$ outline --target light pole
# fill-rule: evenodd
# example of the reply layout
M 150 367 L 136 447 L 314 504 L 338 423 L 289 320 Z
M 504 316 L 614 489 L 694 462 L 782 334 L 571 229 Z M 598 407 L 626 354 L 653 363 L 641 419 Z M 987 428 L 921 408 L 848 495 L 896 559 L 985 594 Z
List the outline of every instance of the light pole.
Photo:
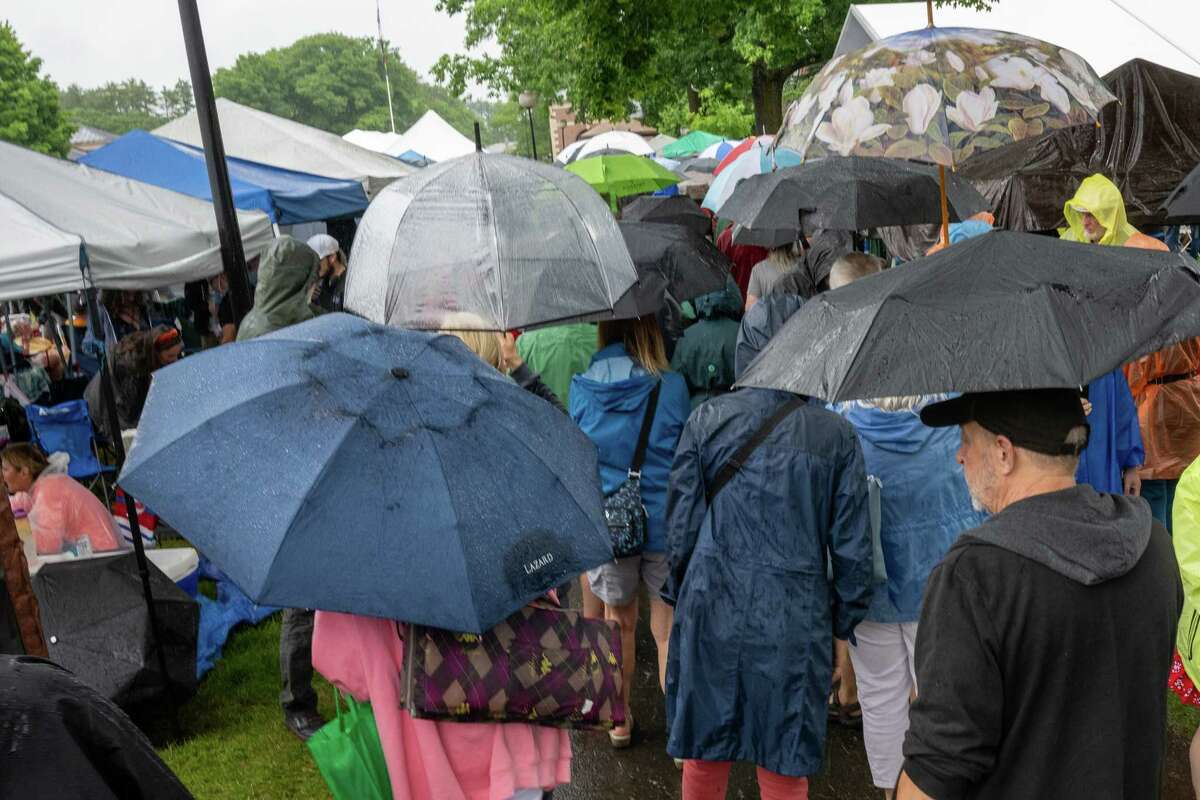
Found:
M 530 129 L 532 154 L 534 161 L 538 159 L 536 148 L 536 139 L 534 125 L 532 115 L 532 110 L 536 103 L 537 97 L 536 93 L 531 91 L 524 91 L 519 94 L 518 101 L 520 106 L 526 110 Z

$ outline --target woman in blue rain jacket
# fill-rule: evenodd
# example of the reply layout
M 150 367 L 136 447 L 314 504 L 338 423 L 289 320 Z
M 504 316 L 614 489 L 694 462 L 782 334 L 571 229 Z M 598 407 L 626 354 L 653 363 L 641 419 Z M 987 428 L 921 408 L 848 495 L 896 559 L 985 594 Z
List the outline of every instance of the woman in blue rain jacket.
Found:
M 783 418 L 710 503 L 706 493 L 724 464 L 793 394 L 747 387 L 713 399 L 696 408 L 685 427 L 672 471 L 667 520 L 667 546 L 672 568 L 667 593 L 676 602 L 667 681 L 668 753 L 684 760 L 684 798 L 699 774 L 712 786 L 720 784 L 712 762 L 749 761 L 760 767 L 759 783 L 802 780 L 818 771 L 823 758 L 833 633 L 853 641 L 853 630 L 866 613 L 871 572 L 866 483 L 861 450 L 850 424 L 816 404 L 802 403 Z M 739 374 L 772 332 L 755 328 L 740 335 L 737 366 Z M 743 328 L 781 323 L 787 315 L 756 314 L 761 302 L 743 319 Z
M 641 496 L 648 515 L 648 539 L 643 554 L 616 560 L 589 572 L 586 579 L 592 593 L 604 603 L 605 618 L 617 621 L 622 629 L 623 693 L 626 699 L 627 723 L 609 732 L 614 748 L 630 745 L 633 725 L 628 700 L 634 677 L 634 634 L 638 617 L 638 588 L 644 582 L 651 598 L 650 627 L 658 649 L 660 686 L 664 679 L 672 609 L 659 598 L 667 573 L 663 531 L 669 473 L 678 439 L 691 407 L 685 379 L 670 370 L 661 333 L 653 315 L 639 319 L 602 322 L 598 327 L 599 350 L 593 357 L 589 370 L 571 380 L 569 414 L 597 447 L 600 473 L 604 494 L 612 494 L 627 478 L 652 390 L 659 385 L 659 394 L 641 473 Z

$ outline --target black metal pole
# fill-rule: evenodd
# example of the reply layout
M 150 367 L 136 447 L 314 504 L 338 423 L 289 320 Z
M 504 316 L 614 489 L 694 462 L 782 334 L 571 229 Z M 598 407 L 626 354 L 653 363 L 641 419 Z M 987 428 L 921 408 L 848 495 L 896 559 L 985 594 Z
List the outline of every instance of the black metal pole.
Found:
M 111 444 L 117 459 L 116 470 L 118 475 L 126 457 L 115 399 L 115 388 L 109 359 L 113 353 L 109 353 L 96 297 L 96 291 L 85 249 L 81 246 L 81 262 L 89 320 L 94 338 L 100 342 L 106 342 L 106 346 L 100 361 L 100 387 L 108 427 L 116 433 Z M 163 642 L 155 608 L 146 555 L 136 508 L 136 500 L 125 491 L 125 512 L 129 521 L 135 554 L 149 621 L 157 663 L 168 696 L 174 697 L 174 685 L 170 680 Z M 177 735 L 179 731 L 178 719 L 173 710 L 172 716 Z
M 215 103 L 201 24 L 195 0 L 178 0 L 179 9 L 196 108 L 217 223 L 223 265 L 229 283 L 235 323 L 239 324 L 251 307 L 251 296 L 244 252 L 230 187 L 225 153 Z
M 481 131 L 479 123 L 475 121 L 474 126 L 474 135 L 476 150 L 477 153 L 483 153 L 483 147 L 481 141 Z
M 532 108 L 526 109 L 527 113 L 531 137 L 531 142 L 532 156 L 534 160 L 538 159 L 536 147 L 536 141 L 535 130 L 532 115 Z

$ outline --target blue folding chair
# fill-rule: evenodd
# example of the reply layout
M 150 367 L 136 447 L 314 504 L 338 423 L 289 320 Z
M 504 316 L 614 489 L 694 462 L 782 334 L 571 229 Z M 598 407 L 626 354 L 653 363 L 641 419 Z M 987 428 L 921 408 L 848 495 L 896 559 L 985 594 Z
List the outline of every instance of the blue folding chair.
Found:
M 91 488 L 99 481 L 107 504 L 109 500 L 109 491 L 106 478 L 116 469 L 110 465 L 103 464 L 99 459 L 93 435 L 93 430 L 86 400 L 74 400 L 52 406 L 28 405 L 25 409 L 33 441 L 48 455 L 57 452 L 65 452 L 69 455 L 68 474 Z

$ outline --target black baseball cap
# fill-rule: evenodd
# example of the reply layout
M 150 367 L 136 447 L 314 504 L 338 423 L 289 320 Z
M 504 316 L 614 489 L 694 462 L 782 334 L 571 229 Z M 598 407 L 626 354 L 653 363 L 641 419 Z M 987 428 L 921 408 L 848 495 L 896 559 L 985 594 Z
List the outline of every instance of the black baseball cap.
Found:
M 1086 446 L 1087 438 L 1081 443 L 1068 441 L 1071 431 L 1081 426 L 1088 428 L 1079 391 L 1074 389 L 1030 389 L 1024 390 L 966 393 L 956 398 L 928 405 L 921 412 L 921 421 L 929 427 L 948 427 L 973 422 L 995 434 L 1005 436 L 1017 447 L 1048 455 L 1078 455 Z

